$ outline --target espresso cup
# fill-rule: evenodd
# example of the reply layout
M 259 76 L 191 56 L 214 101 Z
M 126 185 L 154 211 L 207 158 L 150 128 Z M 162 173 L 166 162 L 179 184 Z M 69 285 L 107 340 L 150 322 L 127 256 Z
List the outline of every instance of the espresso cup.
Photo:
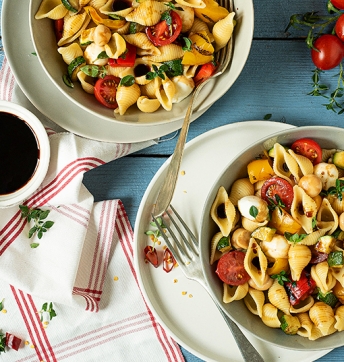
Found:
M 14 103 L 6 101 L 0 101 L 0 207 L 2 208 L 20 204 L 37 190 L 45 178 L 48 169 L 50 157 L 50 146 L 48 136 L 41 122 L 34 114 L 23 107 Z

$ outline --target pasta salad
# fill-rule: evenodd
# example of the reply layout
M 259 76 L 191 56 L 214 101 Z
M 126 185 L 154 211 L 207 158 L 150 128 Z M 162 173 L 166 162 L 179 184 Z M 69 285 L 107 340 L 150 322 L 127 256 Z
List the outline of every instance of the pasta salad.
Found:
M 314 140 L 307 138 L 302 138 L 289 145 L 276 144 L 270 149 L 247 164 L 247 176 L 236 180 L 228 191 L 222 186 L 218 190 L 217 195 L 212 205 L 210 213 L 219 230 L 211 239 L 210 264 L 216 265 L 216 274 L 223 283 L 223 302 L 227 303 L 242 300 L 250 312 L 260 317 L 264 324 L 272 328 L 280 328 L 288 335 L 299 335 L 312 340 L 344 330 L 344 252 L 343 248 L 344 234 L 344 150 L 324 149 Z
M 139 110 L 146 113 L 154 112 L 161 107 L 170 112 L 174 103 L 179 102 L 191 94 L 197 84 L 214 73 L 218 65 L 214 60 L 214 53 L 226 46 L 232 35 L 235 22 L 234 18 L 235 14 L 222 7 L 214 0 L 176 0 L 170 1 L 140 0 L 42 0 L 34 19 L 48 18 L 53 20 L 58 50 L 66 64 L 66 72 L 63 76 L 65 84 L 73 88 L 75 82 L 79 82 L 85 92 L 91 94 L 103 105 L 122 115 L 134 104 Z

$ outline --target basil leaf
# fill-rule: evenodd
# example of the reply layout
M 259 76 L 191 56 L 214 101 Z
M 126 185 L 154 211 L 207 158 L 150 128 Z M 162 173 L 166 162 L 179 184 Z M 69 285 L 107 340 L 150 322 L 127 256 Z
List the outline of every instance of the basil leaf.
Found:
M 164 63 L 167 67 L 167 69 L 165 71 L 166 74 L 169 78 L 181 75 L 183 74 L 183 67 L 181 58 L 176 60 L 173 60 L 165 62 Z M 161 70 L 161 67 L 160 68 Z
M 132 86 L 135 82 L 135 78 L 131 75 L 126 75 L 128 76 L 123 77 L 121 80 L 119 85 L 122 86 L 128 87 Z

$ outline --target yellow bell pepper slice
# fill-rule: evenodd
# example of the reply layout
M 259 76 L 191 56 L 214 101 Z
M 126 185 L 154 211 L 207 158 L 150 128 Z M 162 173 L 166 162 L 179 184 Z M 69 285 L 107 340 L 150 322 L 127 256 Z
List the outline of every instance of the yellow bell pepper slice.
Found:
M 185 65 L 202 65 L 210 62 L 213 60 L 213 56 L 211 55 L 203 55 L 193 48 L 191 51 L 188 51 L 184 53 L 182 60 L 182 64 Z
M 122 27 L 126 24 L 126 20 L 114 20 L 107 18 L 102 18 L 98 13 L 95 8 L 94 8 L 90 6 L 87 6 L 83 8 L 87 11 L 96 25 L 100 25 L 101 24 L 108 27 L 109 29 L 116 30 Z
M 289 270 L 289 263 L 287 258 L 278 258 L 276 259 L 275 259 L 272 265 L 268 268 L 267 269 L 267 274 L 270 275 L 278 274 L 282 271 L 288 272 Z
M 194 8 L 195 16 L 207 23 L 214 22 L 216 22 L 226 17 L 229 13 L 229 12 L 226 8 L 219 6 L 217 2 L 214 0 L 204 0 L 202 1 L 206 4 L 206 8 Z
M 290 234 L 300 233 L 300 232 L 302 228 L 300 224 L 288 213 L 282 208 L 276 208 L 272 211 L 271 216 L 271 218 L 268 224 L 268 226 L 269 226 L 276 229 L 278 233 L 284 235 L 285 232 L 292 233 Z
M 257 182 L 262 180 L 266 180 L 275 175 L 275 174 L 271 165 L 269 159 L 258 159 L 250 162 L 247 166 L 247 170 L 250 181 L 253 184 Z

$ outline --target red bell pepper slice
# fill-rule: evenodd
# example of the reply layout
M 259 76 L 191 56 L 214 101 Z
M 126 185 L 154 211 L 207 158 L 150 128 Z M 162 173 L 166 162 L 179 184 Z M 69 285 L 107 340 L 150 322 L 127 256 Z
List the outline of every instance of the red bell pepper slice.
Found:
M 288 282 L 284 284 L 290 301 L 291 305 L 296 305 L 313 293 L 316 287 L 316 283 L 311 277 L 310 273 L 306 272 L 307 271 L 302 271 L 301 276 L 299 281 L 294 281 Z
M 7 332 L 6 333 L 6 346 L 17 351 L 18 351 L 19 348 L 22 341 L 21 339 L 15 336 L 14 335 Z
M 54 28 L 56 40 L 58 42 L 62 37 L 64 25 L 64 18 L 62 18 L 54 21 Z
M 217 67 L 213 62 L 209 62 L 211 63 L 208 63 L 201 65 L 193 79 L 196 85 L 202 81 L 208 78 L 213 75 L 217 68 Z
M 117 59 L 109 58 L 108 64 L 112 67 L 133 67 L 135 63 L 136 57 L 136 48 L 134 45 L 127 43 L 126 45 L 127 51 L 125 54 Z
M 168 273 L 171 271 L 176 264 L 176 261 L 173 255 L 169 249 L 167 247 L 164 252 L 163 261 L 163 270 Z
M 157 265 L 159 265 L 157 252 L 155 248 L 151 246 L 147 246 L 144 248 L 145 260 L 149 262 L 156 268 L 159 266 Z

